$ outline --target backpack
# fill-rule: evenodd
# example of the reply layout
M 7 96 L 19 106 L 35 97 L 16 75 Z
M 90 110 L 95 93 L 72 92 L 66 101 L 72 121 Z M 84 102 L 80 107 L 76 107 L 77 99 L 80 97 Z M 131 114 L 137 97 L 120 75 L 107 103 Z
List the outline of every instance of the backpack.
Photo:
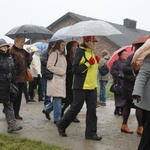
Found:
M 100 69 L 99 67 L 99 72 L 101 76 L 102 76 L 106 75 L 109 71 L 109 70 L 106 64 L 104 64 Z

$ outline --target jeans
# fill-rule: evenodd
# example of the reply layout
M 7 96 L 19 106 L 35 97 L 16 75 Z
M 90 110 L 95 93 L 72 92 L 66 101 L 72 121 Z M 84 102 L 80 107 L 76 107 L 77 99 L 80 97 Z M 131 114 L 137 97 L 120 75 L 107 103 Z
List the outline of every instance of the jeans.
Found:
M 108 81 L 105 81 L 99 80 L 100 88 L 100 97 L 99 98 L 100 102 L 102 102 L 106 103 L 106 86 Z
M 50 102 L 50 98 L 51 97 L 47 96 L 46 91 L 47 93 L 47 81 L 45 77 L 43 75 L 42 77 L 42 92 L 44 97 L 45 103 L 44 101 L 44 105 L 48 105 L 46 104 Z
M 52 113 L 50 112 L 53 111 L 54 121 L 56 121 L 56 122 L 60 120 L 61 116 L 62 106 L 61 108 L 62 104 L 62 98 L 60 97 L 51 97 L 51 99 L 53 99 L 51 102 L 46 105 L 45 106 L 44 110 L 48 113 Z

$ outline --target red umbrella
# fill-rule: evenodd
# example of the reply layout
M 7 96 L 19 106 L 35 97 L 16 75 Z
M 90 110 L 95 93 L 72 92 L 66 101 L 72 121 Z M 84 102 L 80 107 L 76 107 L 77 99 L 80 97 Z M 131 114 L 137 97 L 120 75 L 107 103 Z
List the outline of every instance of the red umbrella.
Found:
M 135 45 L 140 43 L 144 43 L 146 40 L 150 38 L 150 35 L 145 35 L 147 36 L 142 36 L 135 40 L 132 44 Z
M 131 45 L 127 46 L 124 46 L 119 49 L 115 51 L 109 60 L 107 64 L 107 65 L 109 69 L 110 70 L 112 66 L 114 61 L 118 60 L 119 56 L 118 57 L 118 53 L 125 49 L 127 52 L 127 57 L 133 53 L 134 51 L 134 47 Z

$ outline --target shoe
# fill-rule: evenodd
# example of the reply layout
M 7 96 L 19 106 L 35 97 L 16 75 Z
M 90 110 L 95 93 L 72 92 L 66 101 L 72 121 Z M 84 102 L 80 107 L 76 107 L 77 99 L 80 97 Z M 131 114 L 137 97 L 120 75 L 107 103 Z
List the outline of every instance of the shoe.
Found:
M 80 121 L 76 116 L 73 121 L 75 123 L 80 123 Z
M 97 103 L 96 108 L 100 107 L 100 102 L 98 100 Z
M 102 106 L 106 106 L 106 103 L 101 101 L 100 102 L 101 107 Z
M 23 128 L 20 126 L 16 126 L 16 125 L 12 127 L 8 127 L 7 133 L 8 132 L 9 133 L 13 133 L 12 132 L 21 130 Z
M 54 121 L 54 125 L 55 124 L 59 121 Z
M 133 130 L 132 132 L 128 127 L 127 124 L 122 124 L 121 128 L 121 132 L 130 133 L 128 134 L 133 134 Z
M 67 135 L 64 129 L 63 131 L 59 126 L 58 121 L 56 124 L 58 131 L 61 136 L 66 137 Z
M 51 120 L 49 113 L 48 114 L 45 110 L 41 111 L 44 113 L 46 118 L 49 120 Z
M 24 119 L 19 115 L 15 115 L 15 119 L 22 120 Z
M 137 134 L 142 135 L 143 131 L 143 126 L 138 126 L 137 129 Z
M 102 137 L 100 136 L 95 135 L 91 136 L 86 136 L 85 139 L 88 139 L 98 141 L 102 140 Z

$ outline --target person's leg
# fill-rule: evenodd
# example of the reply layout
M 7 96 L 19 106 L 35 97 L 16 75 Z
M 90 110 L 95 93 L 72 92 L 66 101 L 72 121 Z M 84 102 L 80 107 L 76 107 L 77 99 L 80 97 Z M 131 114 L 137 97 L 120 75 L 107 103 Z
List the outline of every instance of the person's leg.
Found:
M 39 77 L 37 78 L 38 92 L 38 101 L 43 101 L 43 97 L 42 86 L 42 81 L 41 77 Z
M 101 104 L 105 105 L 106 103 L 106 89 L 107 81 L 103 81 L 102 80 L 98 81 L 100 82 L 100 102 L 103 102 Z
M 97 95 L 96 88 L 95 90 L 91 90 L 87 91 L 86 100 L 87 107 L 86 118 L 86 125 L 85 136 L 89 136 L 90 137 L 97 134 L 97 122 L 96 109 L 97 99 Z
M 141 137 L 140 143 L 138 147 L 138 150 L 150 150 L 150 111 L 145 112 L 147 113 L 147 116 L 146 121 L 144 125 L 143 133 Z
M 53 97 L 53 107 L 54 119 L 54 123 L 56 123 L 60 120 L 61 116 L 61 110 L 62 108 L 61 107 L 62 103 L 61 105 L 62 99 L 61 97 Z
M 136 111 L 136 116 L 138 124 L 137 130 L 137 134 L 142 135 L 143 131 L 143 110 L 139 108 L 137 108 Z
M 30 99 L 29 94 L 27 87 L 27 81 L 24 85 L 24 87 L 23 92 L 27 103 L 28 102 L 29 102 Z
M 16 96 L 14 102 L 13 103 L 13 107 L 16 120 L 17 119 L 21 120 L 24 118 L 20 117 L 19 113 L 21 104 L 23 90 L 24 88 L 24 83 L 18 83 L 18 87 L 19 91 L 18 95 Z
M 131 109 L 131 107 L 130 107 L 132 103 L 132 100 L 131 99 L 127 99 L 126 102 L 123 112 L 123 122 L 121 128 L 121 132 L 129 133 L 131 134 L 134 132 L 132 131 L 128 128 L 127 124 Z
M 21 126 L 17 126 L 16 123 L 15 116 L 14 115 L 13 104 L 11 101 L 10 103 L 4 104 L 3 103 L 4 108 L 3 112 L 4 112 L 6 119 L 7 125 L 8 123 L 8 132 L 11 133 L 11 132 L 20 130 L 23 128 Z
M 61 131 L 65 132 L 65 130 L 70 124 L 74 119 L 80 111 L 83 105 L 84 101 L 86 97 L 86 91 L 82 90 L 73 90 L 73 102 L 71 106 L 64 115 L 61 120 L 57 123 L 58 131 L 63 130 Z

